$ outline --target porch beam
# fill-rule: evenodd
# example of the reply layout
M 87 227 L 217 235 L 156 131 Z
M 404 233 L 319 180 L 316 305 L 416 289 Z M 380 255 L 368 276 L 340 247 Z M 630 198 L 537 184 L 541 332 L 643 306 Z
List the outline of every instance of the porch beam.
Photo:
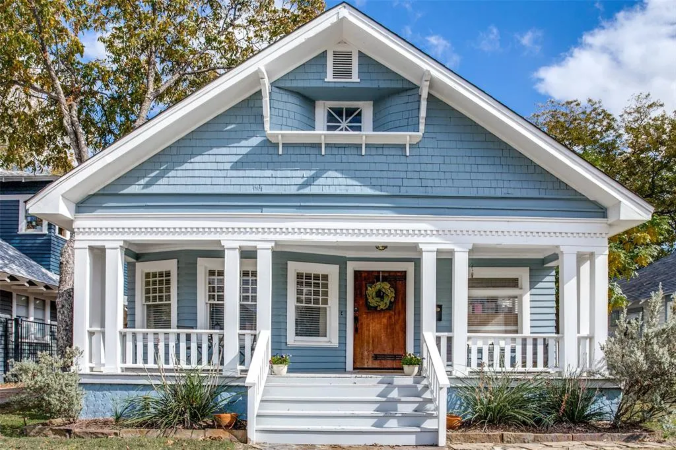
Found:
M 240 288 L 240 246 L 239 242 L 221 241 L 224 248 L 224 292 L 225 296 L 224 315 L 224 346 L 223 375 L 237 375 L 239 362 L 239 310 Z
M 563 371 L 577 370 L 578 366 L 578 254 L 577 248 L 562 246 L 560 249 L 560 257 L 559 288 L 560 298 L 559 329 L 562 336 L 560 347 L 560 366 Z
M 468 322 L 468 287 L 469 265 L 469 248 L 459 248 L 454 250 L 452 261 L 452 332 L 453 330 L 452 347 L 453 375 L 458 376 L 467 375 L 467 356 Z
M 107 242 L 105 246 L 105 334 L 104 338 L 105 346 L 105 363 L 103 371 L 106 373 L 119 373 L 121 361 L 121 339 L 120 332 L 123 328 L 124 276 L 124 253 L 125 249 L 122 243 L 118 242 Z
M 73 346 L 79 348 L 83 353 L 83 360 L 78 363 L 80 372 L 88 372 L 88 368 L 90 349 L 87 329 L 89 324 L 90 287 L 91 267 L 91 259 L 89 246 L 80 244 L 76 241 L 74 245 L 74 264 L 73 268 L 74 272 L 73 313 L 77 315 L 78 320 L 73 320 Z
M 601 370 L 605 370 L 605 364 L 604 355 L 601 347 L 607 339 L 608 335 L 608 250 L 606 246 L 605 248 L 596 249 L 591 256 L 591 283 L 592 299 L 590 325 L 590 331 L 592 335 L 592 360 L 594 365 L 594 369 Z
M 267 330 L 271 330 L 271 324 L 272 280 L 272 255 L 273 243 L 261 243 L 257 245 L 257 331 Z

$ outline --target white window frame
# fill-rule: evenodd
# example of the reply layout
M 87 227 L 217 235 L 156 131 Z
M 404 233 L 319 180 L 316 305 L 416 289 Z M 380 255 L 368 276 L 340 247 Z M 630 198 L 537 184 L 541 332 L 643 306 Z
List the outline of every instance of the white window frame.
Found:
M 43 231 L 26 231 L 26 209 L 25 204 L 28 199 L 31 198 L 31 195 L 0 195 L 0 201 L 19 201 L 19 210 L 18 219 L 17 234 L 34 234 L 41 235 L 48 234 L 49 230 L 49 222 L 43 219 Z
M 339 347 L 339 265 L 288 261 L 287 266 L 287 346 L 315 347 Z M 296 337 L 295 332 L 296 284 L 296 276 L 297 272 L 305 272 L 327 274 L 329 285 L 329 301 L 327 318 L 328 322 L 327 338 L 318 338 Z
M 209 270 L 224 270 L 224 258 L 198 258 L 197 263 L 197 318 L 198 328 L 207 330 L 209 325 L 208 320 L 208 311 L 209 305 L 207 301 L 207 276 Z M 257 261 L 254 259 L 242 259 L 240 262 L 240 278 L 241 276 L 241 271 L 248 270 L 252 270 L 257 271 Z M 240 330 L 240 318 L 238 313 L 237 322 L 237 327 L 238 331 L 250 331 L 248 330 Z M 224 301 L 228 300 L 224 296 Z M 241 295 L 241 286 L 240 288 L 240 297 Z M 238 303 L 242 300 L 239 298 Z
M 54 231 L 55 236 L 60 238 L 62 239 L 69 240 L 70 238 L 70 231 L 64 228 L 57 225 L 55 225 L 55 233 Z M 60 229 L 61 230 L 65 231 L 65 236 L 61 236 L 59 233 Z
M 332 48 L 327 50 L 327 75 L 325 81 L 330 82 L 360 82 L 358 71 L 358 65 L 359 54 L 358 49 L 347 44 L 342 43 L 336 45 Z M 343 51 L 352 51 L 352 79 L 333 79 L 333 54 L 334 50 Z
M 342 131 L 334 133 L 356 134 L 373 131 L 373 102 L 369 101 L 315 101 L 315 117 L 316 131 L 326 131 L 326 117 L 328 108 L 333 107 L 356 107 L 362 109 L 362 130 L 355 132 Z
M 134 322 L 135 328 L 142 329 L 146 327 L 146 313 L 144 299 L 144 274 L 147 272 L 170 271 L 171 275 L 171 289 L 170 293 L 171 297 L 171 325 L 170 329 L 177 329 L 177 279 L 178 275 L 176 258 L 171 260 L 165 260 L 142 262 L 136 262 L 135 277 L 135 320 Z
M 526 335 L 530 334 L 530 292 L 529 267 L 474 267 L 470 269 L 470 278 L 519 278 L 519 288 L 502 288 L 468 289 L 468 298 L 479 297 L 511 296 L 519 298 L 518 313 L 518 327 L 517 334 L 522 334 Z

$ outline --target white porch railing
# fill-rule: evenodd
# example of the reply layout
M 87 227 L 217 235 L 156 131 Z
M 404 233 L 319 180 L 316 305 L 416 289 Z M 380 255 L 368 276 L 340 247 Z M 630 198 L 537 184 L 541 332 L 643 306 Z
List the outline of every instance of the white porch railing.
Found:
M 170 368 L 180 366 L 211 368 L 221 367 L 223 362 L 223 343 L 224 335 L 223 331 L 214 330 L 156 329 L 125 329 L 120 332 L 121 336 L 122 359 L 121 368 L 156 368 L 161 366 Z
M 256 442 L 256 420 L 257 413 L 270 369 L 271 347 L 271 338 L 269 330 L 263 330 L 258 333 L 256 348 L 254 352 L 246 379 L 245 384 L 248 388 L 247 399 L 247 434 L 250 442 Z
M 578 363 L 579 369 L 584 370 L 594 369 L 593 356 L 593 336 L 588 334 L 584 335 L 580 334 L 578 337 L 578 348 L 579 352 L 578 359 Z
M 468 366 L 470 370 L 476 370 L 483 367 L 497 369 L 532 371 L 559 371 L 559 342 L 562 336 L 553 334 L 522 335 L 514 334 L 468 334 Z
M 453 333 L 447 332 L 436 332 L 436 344 L 440 354 L 442 361 L 444 367 L 448 368 L 452 367 L 452 341 Z
M 90 355 L 84 355 L 86 360 L 85 364 L 94 371 L 101 371 L 105 363 L 104 354 L 104 340 L 105 332 L 103 328 L 90 328 L 88 331 L 89 347 Z
M 450 385 L 445 366 L 438 350 L 435 335 L 431 332 L 423 333 L 422 353 L 423 357 L 422 368 L 422 374 L 426 377 L 437 410 L 438 418 L 438 447 L 445 447 L 446 441 L 446 424 L 447 398 L 447 389 Z
M 256 343 L 257 333 L 255 330 L 240 330 L 238 333 L 239 338 L 240 350 L 240 363 L 238 367 L 239 371 L 248 369 L 250 365 Z

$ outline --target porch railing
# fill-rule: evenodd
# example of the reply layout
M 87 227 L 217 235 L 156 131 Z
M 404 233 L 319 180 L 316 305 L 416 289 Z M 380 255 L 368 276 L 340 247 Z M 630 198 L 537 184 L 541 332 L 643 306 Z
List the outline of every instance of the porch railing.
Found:
M 452 343 L 453 333 L 447 332 L 436 332 L 436 342 L 442 361 L 444 367 L 448 368 L 452 367 Z
M 438 418 L 438 445 L 443 448 L 446 443 L 446 424 L 445 420 L 447 408 L 447 390 L 450 384 L 442 358 L 437 348 L 437 341 L 434 333 L 430 332 L 423 332 L 422 355 L 423 355 L 422 370 L 422 374 L 426 377 L 437 410 Z
M 263 393 L 268 374 L 270 370 L 271 344 L 270 330 L 261 330 L 257 337 L 257 344 L 249 368 L 245 383 L 248 389 L 247 398 L 247 431 L 248 439 L 252 442 L 256 442 L 256 425 L 257 413 Z
M 561 336 L 553 334 L 522 335 L 516 334 L 468 334 L 468 366 L 470 370 L 476 370 L 484 367 L 498 369 L 533 371 L 559 371 L 559 343 Z
M 247 370 L 250 366 L 257 339 L 257 332 L 254 330 L 240 330 L 238 333 L 239 338 L 240 350 L 240 361 L 238 369 L 240 370 Z
M 221 367 L 223 363 L 223 346 L 224 332 L 215 330 L 155 329 L 125 329 L 120 332 L 121 336 L 122 359 L 121 368 L 141 368 L 174 367 L 181 366 L 211 368 Z
M 579 368 L 584 371 L 585 370 L 589 370 L 594 368 L 593 357 L 593 346 L 592 335 L 586 334 L 579 334 L 578 337 L 578 351 L 579 349 L 578 362 Z

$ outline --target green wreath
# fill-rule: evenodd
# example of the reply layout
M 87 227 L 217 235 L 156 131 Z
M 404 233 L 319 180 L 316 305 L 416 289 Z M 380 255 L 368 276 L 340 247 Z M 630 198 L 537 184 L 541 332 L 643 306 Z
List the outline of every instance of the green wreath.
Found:
M 377 309 L 378 310 L 386 310 L 394 300 L 395 295 L 395 291 L 388 282 L 377 282 L 370 286 L 366 291 L 368 305 Z

